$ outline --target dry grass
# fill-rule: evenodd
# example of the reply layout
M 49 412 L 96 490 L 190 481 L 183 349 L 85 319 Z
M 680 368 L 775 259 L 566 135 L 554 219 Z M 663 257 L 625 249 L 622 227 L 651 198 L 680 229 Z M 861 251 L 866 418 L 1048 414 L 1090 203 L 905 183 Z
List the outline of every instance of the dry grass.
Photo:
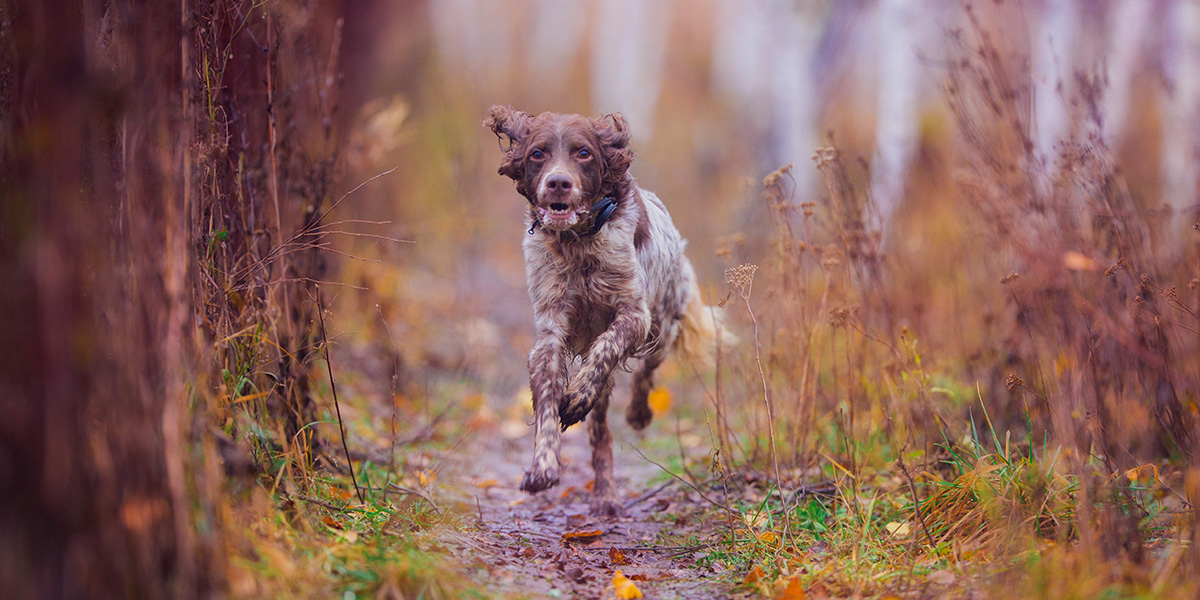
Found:
M 765 177 L 761 191 L 773 222 L 772 254 L 759 271 L 753 329 L 772 332 L 763 348 L 737 349 L 724 362 L 740 408 L 722 412 L 755 415 L 721 430 L 746 432 L 732 442 L 735 470 L 763 472 L 784 494 L 765 493 L 776 515 L 790 515 L 794 542 L 770 561 L 779 577 L 799 576 L 811 587 L 839 593 L 887 594 L 938 585 L 921 574 L 942 569 L 957 573 L 959 591 L 1020 590 L 1020 597 L 1091 597 L 1108 594 L 1190 598 L 1196 571 L 1194 492 L 1198 389 L 1195 236 L 1190 231 L 1180 240 L 1156 211 L 1159 202 L 1134 200 L 1115 154 L 1100 141 L 1098 120 L 1081 115 L 1076 135 L 1063 141 L 1051 164 L 1033 155 L 1030 75 L 1024 53 L 999 46 L 1004 16 L 982 19 L 968 8 L 968 28 L 950 33 L 953 53 L 948 63 L 930 66 L 945 75 L 944 97 L 956 127 L 954 189 L 935 200 L 955 207 L 966 238 L 951 238 L 956 273 L 936 274 L 920 293 L 905 286 L 931 277 L 903 237 L 884 247 L 872 224 L 873 204 L 836 149 L 819 149 L 813 159 L 827 187 L 820 203 L 795 201 L 790 166 Z M 778 501 L 825 479 L 836 487 L 820 528 L 795 529 L 811 506 L 807 500 Z M 988 299 L 941 320 L 922 319 L 911 309 L 966 288 L 969 297 Z M 785 430 L 778 447 L 783 467 L 772 465 L 760 443 Z M 811 544 L 830 544 L 816 566 L 798 566 L 785 557 L 813 557 Z M 748 399 L 765 395 L 778 400 L 772 416 L 757 414 Z M 1083 86 L 1076 106 L 1098 106 L 1101 87 Z M 954 321 L 977 323 L 978 331 L 956 341 Z M 736 243 L 721 253 L 730 261 L 744 260 Z M 761 379 L 754 371 L 760 357 L 769 369 Z

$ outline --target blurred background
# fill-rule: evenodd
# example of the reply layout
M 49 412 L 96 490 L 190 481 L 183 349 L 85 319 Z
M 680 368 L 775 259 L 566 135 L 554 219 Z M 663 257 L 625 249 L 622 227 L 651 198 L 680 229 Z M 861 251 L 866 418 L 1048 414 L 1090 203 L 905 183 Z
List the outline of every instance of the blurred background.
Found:
M 442 290 L 431 303 L 482 318 L 460 322 L 461 327 L 500 325 L 506 333 L 530 331 L 519 250 L 524 204 L 508 180 L 495 174 L 499 153 L 492 135 L 478 125 L 490 104 L 507 104 L 528 112 L 575 112 L 595 116 L 621 111 L 632 123 L 638 183 L 663 197 L 686 239 L 702 280 L 720 298 L 725 267 L 759 261 L 772 252 L 771 209 L 761 198 L 763 176 L 791 163 L 789 199 L 796 206 L 830 196 L 813 157 L 817 147 L 837 147 L 851 179 L 872 205 L 864 216 L 889 264 L 896 318 L 923 331 L 926 341 L 962 354 L 974 351 L 962 339 L 1004 308 L 991 284 L 1021 265 L 997 252 L 997 240 L 983 238 L 976 198 L 961 185 L 971 121 L 989 129 L 1000 115 L 975 112 L 986 99 L 957 102 L 953 85 L 1000 86 L 969 78 L 1010 77 L 1008 128 L 1029 143 L 1022 167 L 1043 194 L 1066 181 L 1072 144 L 1083 141 L 1103 150 L 1154 251 L 1177 255 L 1194 242 L 1200 93 L 1200 9 L 1195 2 L 1016 2 L 968 6 L 958 2 L 530 2 L 496 3 L 456 1 L 359 7 L 347 17 L 352 63 L 371 67 L 346 70 L 346 110 L 352 117 L 347 181 L 358 181 L 396 165 L 399 170 L 359 192 L 352 209 L 395 224 L 391 234 L 418 243 L 394 250 L 384 268 L 419 269 L 429 278 L 404 297 L 417 301 L 432 289 Z M 983 38 L 1001 55 L 984 73 L 963 73 L 964 61 L 978 59 Z M 814 232 L 822 242 L 835 225 L 827 220 Z M 1118 257 L 1089 255 L 1099 265 Z

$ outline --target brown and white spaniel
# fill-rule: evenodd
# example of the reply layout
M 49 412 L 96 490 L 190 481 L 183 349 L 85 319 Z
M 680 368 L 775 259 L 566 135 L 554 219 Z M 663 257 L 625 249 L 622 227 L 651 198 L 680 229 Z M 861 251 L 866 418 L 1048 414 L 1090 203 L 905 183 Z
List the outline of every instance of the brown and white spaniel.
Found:
M 652 374 L 672 349 L 700 358 L 710 355 L 718 340 L 730 342 L 713 310 L 701 301 L 693 268 L 684 254 L 685 244 L 658 196 L 640 188 L 628 171 L 632 160 L 627 123 L 619 113 L 596 119 L 575 115 L 543 113 L 536 116 L 504 106 L 493 106 L 483 125 L 508 140 L 499 173 L 515 180 L 517 191 L 529 202 L 524 250 L 528 288 L 535 315 L 536 341 L 528 359 L 535 414 L 535 445 L 532 465 L 520 487 L 533 494 L 559 483 L 561 431 L 591 415 L 588 427 L 595 476 L 593 509 L 599 514 L 612 515 L 622 512 L 613 480 L 612 440 L 607 423 L 607 411 L 613 384 L 613 370 L 631 358 L 639 358 L 626 420 L 634 429 L 645 429 L 653 416 L 646 400 L 652 387 Z M 576 357 L 582 357 L 582 365 L 571 375 L 568 369 Z

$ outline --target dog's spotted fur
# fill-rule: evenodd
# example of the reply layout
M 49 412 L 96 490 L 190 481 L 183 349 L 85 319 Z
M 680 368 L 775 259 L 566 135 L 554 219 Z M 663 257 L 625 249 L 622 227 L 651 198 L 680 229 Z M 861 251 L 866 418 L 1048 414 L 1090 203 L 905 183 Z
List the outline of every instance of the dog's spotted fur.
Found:
M 647 403 L 653 373 L 674 345 L 699 355 L 721 329 L 710 310 L 700 302 L 693 269 L 683 253 L 685 245 L 661 201 L 653 193 L 640 189 L 628 171 L 632 159 L 626 122 L 618 113 L 601 119 L 551 113 L 534 115 L 495 105 L 484 125 L 509 141 L 499 173 L 513 179 L 530 206 L 526 224 L 532 232 L 524 241 L 527 281 L 534 311 L 537 338 L 528 360 L 535 412 L 535 445 L 533 462 L 520 487 L 533 494 L 558 483 L 562 431 L 591 414 L 588 430 L 593 453 L 595 510 L 606 515 L 620 512 L 612 471 L 612 443 L 606 420 L 614 369 L 633 356 L 643 359 L 634 377 L 634 391 L 625 419 L 637 430 L 648 426 L 652 415 Z M 590 207 L 604 197 L 612 197 L 617 205 L 609 220 L 593 235 Z M 576 356 L 583 362 L 572 378 L 567 368 Z

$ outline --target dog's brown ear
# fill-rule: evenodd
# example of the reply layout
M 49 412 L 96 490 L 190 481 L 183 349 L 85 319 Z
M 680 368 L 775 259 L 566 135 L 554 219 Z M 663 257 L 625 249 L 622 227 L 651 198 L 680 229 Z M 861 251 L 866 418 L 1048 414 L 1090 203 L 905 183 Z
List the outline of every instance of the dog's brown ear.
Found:
M 624 178 L 632 162 L 633 152 L 628 147 L 630 139 L 629 127 L 625 118 L 619 113 L 612 113 L 592 122 L 601 146 L 601 150 L 604 167 L 604 184 L 606 188 L 614 186 Z
M 492 130 L 503 143 L 502 135 L 508 138 L 507 146 L 500 146 L 505 155 L 505 159 L 497 172 L 518 181 L 523 175 L 523 154 L 522 145 L 528 134 L 530 124 L 533 118 L 531 114 L 516 110 L 509 106 L 494 105 L 489 110 L 489 114 L 482 125 Z

